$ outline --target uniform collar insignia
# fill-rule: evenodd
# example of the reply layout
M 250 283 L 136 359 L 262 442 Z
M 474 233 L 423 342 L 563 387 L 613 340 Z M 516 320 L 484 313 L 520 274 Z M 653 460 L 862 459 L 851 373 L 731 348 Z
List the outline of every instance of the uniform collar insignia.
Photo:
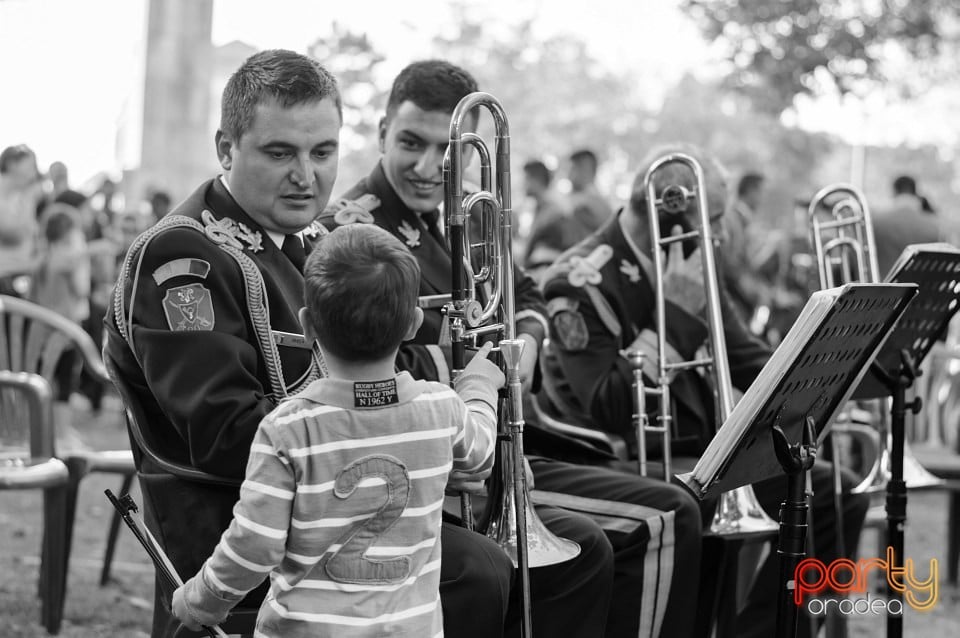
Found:
M 640 281 L 640 271 L 639 266 L 630 262 L 622 258 L 620 266 L 620 272 L 627 276 L 632 284 Z
M 313 240 L 319 236 L 323 236 L 329 233 L 329 232 L 319 221 L 315 220 L 303 230 L 303 235 Z
M 575 287 L 582 287 L 587 284 L 598 286 L 602 281 L 602 275 L 600 271 L 613 255 L 613 249 L 608 245 L 602 244 L 596 247 L 588 256 L 574 256 L 569 260 L 573 268 L 568 275 L 568 282 Z
M 217 219 L 208 209 L 201 212 L 201 219 L 204 225 L 205 234 L 213 241 L 218 244 L 225 244 L 241 250 L 247 247 L 252 253 L 257 253 L 263 250 L 261 231 L 254 231 L 246 225 L 228 217 Z
M 417 248 L 420 244 L 420 230 L 412 227 L 408 222 L 404 220 L 399 227 L 398 231 L 403 237 L 406 245 L 411 248 Z

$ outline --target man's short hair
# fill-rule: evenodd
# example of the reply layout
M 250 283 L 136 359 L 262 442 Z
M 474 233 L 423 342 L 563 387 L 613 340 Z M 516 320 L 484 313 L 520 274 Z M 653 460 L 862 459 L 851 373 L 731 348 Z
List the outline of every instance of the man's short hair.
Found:
M 761 174 L 753 172 L 748 172 L 741 177 L 738 184 L 737 191 L 738 196 L 742 197 L 753 190 L 758 189 L 764 180 L 764 176 Z
M 912 177 L 905 175 L 901 175 L 894 180 L 893 185 L 894 194 L 905 194 L 916 195 L 917 193 L 916 182 Z
M 708 210 L 712 218 L 725 213 L 729 199 L 726 171 L 716 158 L 702 149 L 692 144 L 682 143 L 671 143 L 652 149 L 641 163 L 631 190 L 630 205 L 632 211 L 646 215 L 647 211 L 646 191 L 643 185 L 643 179 L 648 169 L 660 158 L 668 154 L 683 153 L 692 157 L 699 162 L 703 170 L 707 199 Z M 672 163 L 655 172 L 654 185 L 658 194 L 666 185 L 675 184 L 682 186 L 691 191 L 696 184 L 692 171 L 681 163 Z M 691 200 L 688 205 L 688 213 L 697 203 Z
M 465 96 L 478 90 L 477 82 L 471 74 L 462 68 L 443 60 L 433 59 L 411 63 L 403 69 L 394 80 L 388 99 L 386 110 L 386 116 L 388 120 L 394 115 L 398 107 L 405 101 L 410 101 L 423 111 L 440 111 L 446 113 L 452 113 L 459 102 Z
M 572 163 L 580 165 L 586 165 L 594 176 L 596 174 L 598 167 L 598 159 L 595 153 L 588 149 L 580 149 L 572 152 L 569 159 Z
M 371 224 L 353 224 L 338 228 L 323 238 L 307 259 L 304 270 L 306 315 L 324 349 L 342 359 L 354 361 L 371 361 L 384 358 L 399 347 L 414 318 L 421 274 L 418 262 L 405 245 L 387 231 Z
M 545 186 L 549 186 L 552 180 L 552 173 L 548 167 L 542 162 L 538 160 L 532 160 L 525 163 L 523 167 L 523 171 L 527 176 L 532 177 L 540 181 Z
M 0 174 L 4 174 L 8 172 L 10 167 L 13 163 L 17 162 L 26 157 L 35 157 L 35 153 L 27 146 L 22 144 L 6 147 L 0 154 Z
M 342 102 L 336 79 L 316 60 L 289 50 L 266 50 L 250 56 L 229 79 L 224 89 L 221 101 L 221 116 L 220 129 L 235 140 L 239 140 L 251 127 L 257 106 L 273 98 L 284 108 L 328 98 L 333 100 L 342 120 Z

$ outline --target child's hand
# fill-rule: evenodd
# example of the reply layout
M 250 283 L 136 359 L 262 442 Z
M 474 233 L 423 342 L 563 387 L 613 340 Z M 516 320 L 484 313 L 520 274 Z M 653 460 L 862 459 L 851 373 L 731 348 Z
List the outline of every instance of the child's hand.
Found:
M 184 600 L 184 586 L 179 586 L 172 595 L 171 609 L 174 616 L 188 629 L 192 631 L 199 631 L 201 627 L 200 623 L 196 622 L 192 616 Z
M 462 374 L 468 374 L 479 375 L 487 379 L 494 387 L 499 389 L 505 385 L 505 377 L 502 371 L 493 363 L 486 359 L 493 347 L 493 343 L 487 342 L 482 345 L 462 371 Z

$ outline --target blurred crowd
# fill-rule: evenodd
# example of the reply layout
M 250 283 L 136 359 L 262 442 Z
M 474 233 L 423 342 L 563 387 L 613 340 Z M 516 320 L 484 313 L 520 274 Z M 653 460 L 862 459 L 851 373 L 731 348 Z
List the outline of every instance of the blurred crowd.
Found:
M 102 334 L 102 322 L 121 259 L 133 239 L 169 210 L 170 197 L 161 191 L 152 193 L 148 202 L 125 207 L 120 184 L 103 177 L 93 192 L 85 193 L 71 186 L 68 168 L 64 163 L 55 161 L 42 173 L 34 151 L 24 144 L 6 147 L 0 154 L 0 293 L 29 299 L 78 323 L 100 344 Z M 100 384 L 82 374 L 80 391 L 94 410 L 99 410 L 105 390 Z M 60 373 L 65 378 L 72 374 L 70 367 L 79 363 L 71 357 L 60 362 Z M 68 400 L 71 388 L 65 383 L 57 391 L 59 400 Z
M 729 179 L 729 201 L 722 221 L 719 253 L 722 284 L 752 332 L 776 347 L 812 293 L 820 288 L 817 262 L 812 252 L 808 217 L 811 195 L 796 197 L 792 216 L 767 209 L 764 174 L 748 170 Z M 597 155 L 587 148 L 571 152 L 561 167 L 551 168 L 543 161 L 533 158 L 523 165 L 524 198 L 518 206 L 516 247 L 517 261 L 535 276 L 544 272 L 564 251 L 600 227 L 612 213 L 615 198 L 601 191 L 596 182 L 600 165 Z M 958 222 L 938 214 L 932 203 L 919 191 L 915 178 L 903 174 L 891 180 L 890 205 L 871 211 L 880 279 L 887 273 L 907 244 L 954 242 L 960 237 Z

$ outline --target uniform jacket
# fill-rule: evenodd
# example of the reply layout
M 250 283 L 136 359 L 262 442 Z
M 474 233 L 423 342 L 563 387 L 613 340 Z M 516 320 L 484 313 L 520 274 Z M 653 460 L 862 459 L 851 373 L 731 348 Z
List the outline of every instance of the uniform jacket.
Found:
M 441 238 L 432 236 L 419 215 L 404 204 L 387 181 L 382 164 L 378 163 L 371 173 L 329 206 L 319 220 L 330 230 L 344 224 L 360 222 L 373 223 L 389 231 L 406 244 L 417 259 L 421 269 L 420 296 L 435 295 L 451 292 L 451 258 Z M 426 308 L 423 325 L 412 342 L 402 345 L 398 357 L 398 367 L 410 371 L 415 378 L 450 382 L 450 347 L 438 345 L 445 320 L 439 308 Z M 532 335 L 540 344 L 546 335 L 547 328 L 543 298 L 533 279 L 517 269 L 515 273 L 517 332 Z
M 655 331 L 655 301 L 651 259 L 639 255 L 625 237 L 620 224 L 620 214 L 615 215 L 595 233 L 565 253 L 545 275 L 544 287 L 551 327 L 551 343 L 541 359 L 547 398 L 557 412 L 597 428 L 623 436 L 632 443 L 636 441 L 632 422 L 633 400 L 632 392 L 633 370 L 624 353 L 643 330 Z M 675 422 L 678 432 L 674 439 L 674 450 L 683 454 L 699 454 L 715 432 L 712 386 L 694 370 L 677 375 L 670 387 L 675 404 Z M 725 321 L 724 330 L 734 386 L 743 389 L 749 386 L 770 355 L 766 346 L 752 336 L 734 312 L 721 287 L 721 307 Z M 709 331 L 705 321 L 668 302 L 666 328 L 667 342 L 683 359 L 690 359 L 705 342 Z
M 124 260 L 111 307 L 105 319 L 107 334 L 105 349 L 145 410 L 147 421 L 140 426 L 150 431 L 163 457 L 224 477 L 242 479 L 254 435 L 260 422 L 286 393 L 295 391 L 319 376 L 319 367 L 310 349 L 276 344 L 274 331 L 302 334 L 296 312 L 302 306 L 303 276 L 261 228 L 240 208 L 219 179 L 206 182 L 170 214 L 136 239 Z M 189 483 L 159 472 L 141 459 L 140 470 L 148 519 L 184 577 L 196 572 L 230 522 L 239 489 Z M 321 227 L 313 226 L 303 234 L 316 235 Z M 311 240 L 305 237 L 307 251 Z

